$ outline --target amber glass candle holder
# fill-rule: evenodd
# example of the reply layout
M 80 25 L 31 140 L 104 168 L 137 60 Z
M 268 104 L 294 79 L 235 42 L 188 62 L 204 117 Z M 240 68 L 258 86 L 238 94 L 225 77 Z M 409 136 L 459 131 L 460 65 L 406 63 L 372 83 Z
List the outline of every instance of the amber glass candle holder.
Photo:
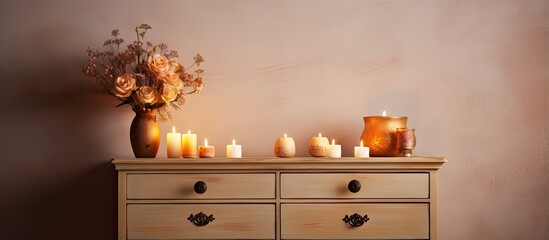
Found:
M 398 154 L 398 148 L 396 142 L 396 128 L 406 128 L 407 117 L 369 116 L 371 117 L 364 117 L 364 124 L 365 124 L 361 139 L 366 147 L 369 147 L 370 151 L 370 156 L 375 157 L 396 157 Z
M 398 156 L 407 157 L 412 157 L 414 153 L 411 151 L 415 148 L 416 144 L 415 129 L 413 128 L 398 128 L 396 129 L 397 133 L 397 138 Z

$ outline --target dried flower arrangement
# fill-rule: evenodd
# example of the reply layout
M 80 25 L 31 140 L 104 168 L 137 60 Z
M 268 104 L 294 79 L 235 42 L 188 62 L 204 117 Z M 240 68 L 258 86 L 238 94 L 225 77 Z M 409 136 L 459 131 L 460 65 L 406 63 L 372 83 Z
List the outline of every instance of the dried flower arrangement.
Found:
M 110 48 L 104 51 L 94 50 L 89 46 L 86 51 L 88 56 L 87 66 L 82 69 L 85 74 L 96 79 L 97 85 L 123 102 L 116 107 L 127 104 L 131 105 L 134 111 L 143 113 L 157 110 L 156 114 L 161 122 L 172 117 L 166 107 L 171 106 L 175 109 L 179 109 L 179 105 L 185 104 L 186 95 L 198 93 L 202 90 L 204 82 L 202 69 L 198 69 L 191 73 L 187 71 L 194 66 L 198 67 L 205 61 L 199 53 L 194 56 L 194 62 L 190 67 L 186 68 L 179 63 L 178 54 L 175 50 L 169 50 L 166 44 L 153 45 L 150 41 L 143 41 L 147 30 L 152 29 L 148 24 L 142 24 L 134 29 L 138 39 L 127 46 L 127 50 L 122 50 L 120 45 L 124 42 L 117 29 L 112 31 L 112 37 L 104 42 L 103 46 Z

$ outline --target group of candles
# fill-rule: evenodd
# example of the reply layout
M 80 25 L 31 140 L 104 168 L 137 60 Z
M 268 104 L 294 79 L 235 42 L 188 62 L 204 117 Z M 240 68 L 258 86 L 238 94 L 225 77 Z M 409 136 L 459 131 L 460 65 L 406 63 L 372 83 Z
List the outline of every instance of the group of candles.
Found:
M 175 131 L 175 127 L 173 127 L 172 132 L 167 134 L 167 154 L 168 158 L 194 158 L 198 157 L 203 158 L 213 158 L 215 155 L 215 147 L 208 145 L 208 140 L 204 139 L 204 145 L 197 148 L 197 135 L 193 133 L 189 130 L 186 134 L 182 134 Z M 335 140 L 333 138 L 330 145 L 328 138 L 324 137 L 319 132 L 318 137 L 312 137 L 309 146 L 309 152 L 312 157 L 320 157 L 341 158 L 341 145 L 335 144 Z M 293 157 L 296 152 L 295 142 L 293 138 L 284 133 L 284 136 L 276 139 L 275 143 L 274 152 L 277 157 Z M 226 145 L 226 158 L 242 158 L 242 145 L 237 145 L 235 139 L 233 139 L 232 144 Z M 369 158 L 369 148 L 363 146 L 362 140 L 359 146 L 354 147 L 354 158 Z
M 312 137 L 309 144 L 309 152 L 312 157 L 318 157 L 341 158 L 341 145 L 335 143 L 335 139 L 332 140 L 330 145 L 328 138 L 324 137 L 319 132 L 318 137 Z M 293 157 L 295 154 L 295 143 L 292 137 L 287 137 L 287 134 L 284 134 L 284 137 L 278 138 L 275 143 L 275 147 L 274 152 L 277 157 Z M 369 158 L 369 148 L 363 146 L 363 142 L 361 140 L 360 146 L 355 146 L 354 151 L 354 158 Z
M 395 157 L 399 156 L 409 157 L 413 156 L 412 150 L 415 148 L 416 141 L 415 134 L 415 129 L 406 127 L 408 117 L 404 116 L 398 117 L 387 116 L 384 110 L 382 116 L 367 116 L 363 118 L 365 126 L 361 137 L 360 146 L 354 146 L 354 157 L 358 158 L 381 157 Z M 175 133 L 175 126 L 172 133 L 168 133 L 167 140 L 167 154 L 169 158 L 191 157 L 211 158 L 215 156 L 215 150 L 214 146 L 209 146 L 206 138 L 204 146 L 199 146 L 197 151 L 197 135 L 190 132 L 189 130 L 187 134 Z M 309 154 L 314 157 L 318 157 L 341 158 L 342 153 L 341 149 L 341 145 L 336 144 L 333 138 L 330 145 L 328 138 L 324 137 L 320 134 L 311 138 L 309 145 Z M 296 154 L 295 140 L 285 134 L 281 137 L 276 139 L 274 149 L 275 156 L 280 157 L 292 157 Z M 232 144 L 227 145 L 226 150 L 226 154 L 227 158 L 242 158 L 242 145 L 236 145 L 234 138 Z
M 182 157 L 187 158 L 194 158 L 198 157 L 203 158 L 213 158 L 215 155 L 215 147 L 208 145 L 208 141 L 206 138 L 204 141 L 204 145 L 197 148 L 197 135 L 193 133 L 189 130 L 187 134 L 182 134 L 175 131 L 175 127 L 172 127 L 172 133 L 167 133 L 167 154 L 168 158 L 178 158 Z M 235 139 L 233 139 L 232 144 L 228 145 L 227 144 L 226 153 L 227 158 L 242 158 L 242 145 L 237 145 Z

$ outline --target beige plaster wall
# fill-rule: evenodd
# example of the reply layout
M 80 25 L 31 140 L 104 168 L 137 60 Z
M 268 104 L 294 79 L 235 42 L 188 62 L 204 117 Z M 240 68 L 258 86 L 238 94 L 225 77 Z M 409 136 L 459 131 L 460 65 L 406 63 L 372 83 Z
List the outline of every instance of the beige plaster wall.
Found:
M 274 139 L 285 132 L 295 138 L 299 156 L 305 156 L 308 139 L 319 132 L 342 143 L 344 156 L 350 156 L 363 128 L 362 117 L 388 111 L 389 115 L 409 116 L 409 126 L 416 128 L 418 156 L 447 156 L 448 162 L 440 173 L 440 235 L 442 239 L 549 239 L 549 41 L 548 34 L 549 2 L 544 0 L 522 1 L 495 0 L 491 1 L 350 1 L 210 1 L 12 1 L 0 2 L 0 78 L 2 85 L 0 111 L 1 160 L 0 235 L 1 239 L 116 239 L 116 181 L 114 169 L 108 162 L 111 157 L 133 157 L 128 136 L 133 113 L 128 107 L 113 108 L 118 102 L 109 96 L 100 94 L 93 81 L 79 72 L 86 60 L 84 49 L 89 46 L 99 47 L 115 27 L 128 42 L 133 38 L 133 28 L 140 23 L 150 23 L 153 28 L 148 37 L 153 42 L 164 42 L 180 53 L 187 64 L 196 51 L 206 58 L 207 83 L 202 94 L 190 97 L 181 111 L 173 111 L 173 121 L 162 124 L 163 136 L 173 125 L 182 130 L 191 129 L 218 147 L 219 153 L 232 138 L 243 144 L 245 156 L 271 156 Z M 163 138 L 159 157 L 165 156 L 165 143 Z

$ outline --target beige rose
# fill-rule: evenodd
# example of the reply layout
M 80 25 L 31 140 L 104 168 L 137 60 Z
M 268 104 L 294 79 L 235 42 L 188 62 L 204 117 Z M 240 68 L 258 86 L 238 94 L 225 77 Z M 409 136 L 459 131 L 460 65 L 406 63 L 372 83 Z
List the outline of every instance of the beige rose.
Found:
M 136 89 L 136 81 L 132 74 L 126 73 L 116 78 L 114 89 L 114 94 L 118 97 L 122 98 L 126 98 L 130 96 L 132 93 L 132 91 Z
M 166 57 L 159 54 L 154 54 L 148 58 L 147 63 L 149 70 L 158 76 L 164 76 L 170 69 L 169 61 Z
M 170 84 L 165 84 L 163 88 L 162 95 L 162 99 L 167 103 L 169 103 L 175 100 L 177 96 L 178 92 L 177 88 L 174 86 Z
M 183 90 L 184 86 L 184 84 L 182 80 L 180 79 L 178 74 L 171 72 L 170 72 L 166 74 L 163 79 L 165 83 L 172 85 L 176 87 L 178 91 Z
M 144 86 L 138 89 L 136 96 L 138 101 L 141 103 L 145 104 L 154 102 L 157 96 L 156 90 L 148 86 Z
M 182 72 L 184 71 L 184 67 L 180 64 L 178 58 L 174 58 L 176 57 L 169 59 L 168 65 L 169 63 L 169 72 L 176 73 Z

